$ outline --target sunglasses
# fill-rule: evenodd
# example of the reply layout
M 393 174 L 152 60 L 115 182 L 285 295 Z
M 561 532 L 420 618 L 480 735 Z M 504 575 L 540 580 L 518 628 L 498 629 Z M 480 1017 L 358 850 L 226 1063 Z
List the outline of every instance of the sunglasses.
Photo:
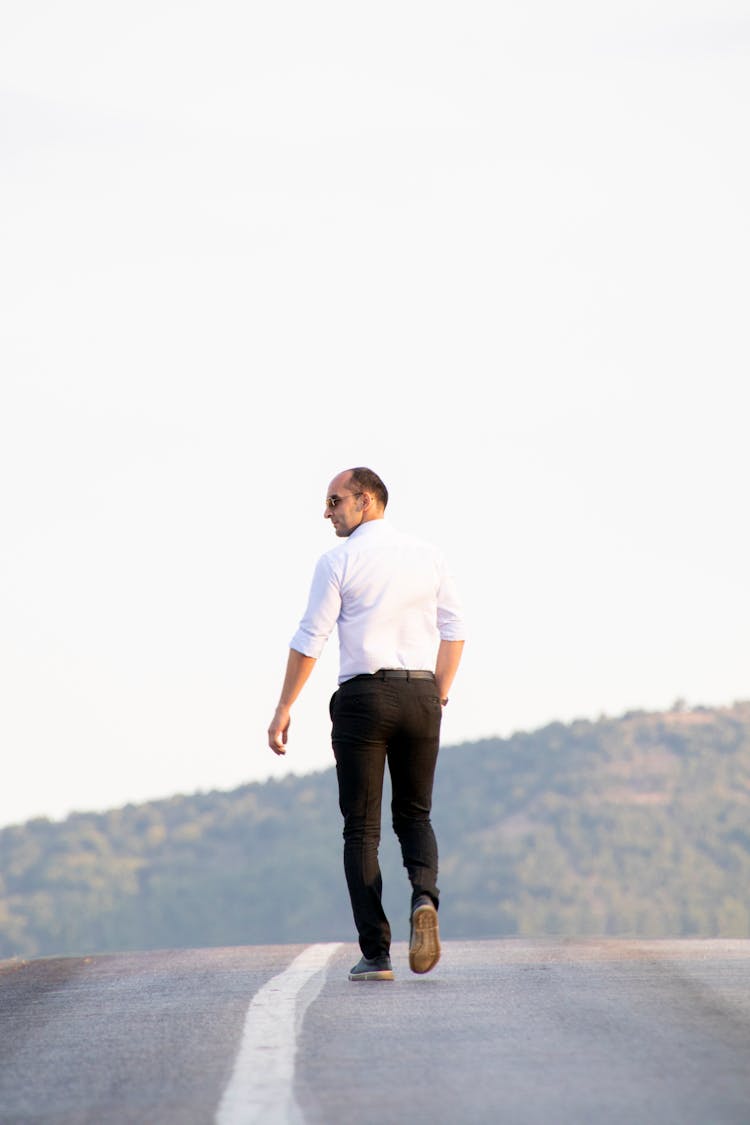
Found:
M 342 496 L 332 495 L 326 498 L 325 504 L 327 509 L 331 510 L 335 509 L 338 503 L 350 496 L 358 497 L 362 495 L 362 492 L 355 492 L 355 493 Z

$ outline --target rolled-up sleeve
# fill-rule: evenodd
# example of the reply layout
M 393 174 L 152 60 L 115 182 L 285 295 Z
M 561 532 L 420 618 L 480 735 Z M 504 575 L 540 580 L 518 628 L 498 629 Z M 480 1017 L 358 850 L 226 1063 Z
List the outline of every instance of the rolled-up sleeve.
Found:
M 437 626 L 441 640 L 456 641 L 462 641 L 466 639 L 464 613 L 454 577 L 443 560 L 440 573 L 440 581 L 437 599 Z
M 341 609 L 341 596 L 340 581 L 334 570 L 329 557 L 324 555 L 318 562 L 313 577 L 307 607 L 296 632 L 290 642 L 290 647 L 306 656 L 315 658 L 319 657 L 338 619 Z

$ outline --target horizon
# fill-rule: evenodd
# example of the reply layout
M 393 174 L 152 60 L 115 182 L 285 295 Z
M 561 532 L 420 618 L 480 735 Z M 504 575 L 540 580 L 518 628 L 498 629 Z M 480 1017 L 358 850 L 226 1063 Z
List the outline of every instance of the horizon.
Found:
M 494 735 L 453 743 L 441 744 L 437 768 L 440 769 L 440 754 L 488 742 L 507 742 L 518 736 L 525 735 L 531 736 L 542 732 L 551 726 L 561 725 L 567 728 L 579 723 L 587 723 L 594 726 L 600 723 L 627 721 L 632 718 L 699 713 L 729 712 L 750 706 L 750 698 L 738 699 L 728 704 L 691 704 L 681 698 L 675 700 L 670 708 L 658 710 L 631 708 L 619 715 L 610 715 L 602 713 L 595 717 L 580 716 L 565 721 L 553 720 L 532 729 L 516 730 L 506 736 Z M 22 828 L 39 821 L 52 824 L 60 824 L 74 817 L 103 816 L 126 808 L 169 802 L 176 799 L 190 800 L 195 797 L 218 795 L 230 795 L 237 790 L 249 787 L 280 783 L 290 780 L 296 780 L 335 769 L 335 762 L 325 765 L 302 771 L 289 770 L 280 775 L 274 775 L 241 782 L 229 788 L 200 789 L 188 792 L 182 791 L 154 796 L 141 801 L 97 809 L 72 808 L 60 816 L 35 815 L 22 822 L 0 823 L 0 832 L 7 828 Z

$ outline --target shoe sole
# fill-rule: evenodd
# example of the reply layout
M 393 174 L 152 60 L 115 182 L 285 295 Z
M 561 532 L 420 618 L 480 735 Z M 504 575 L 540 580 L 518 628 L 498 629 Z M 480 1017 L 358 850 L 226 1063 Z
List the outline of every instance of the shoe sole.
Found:
M 392 981 L 395 979 L 393 970 L 374 970 L 356 974 L 350 973 L 348 979 L 354 982 L 383 981 Z
M 417 907 L 411 917 L 411 933 L 409 951 L 409 966 L 414 973 L 421 974 L 427 973 L 438 963 L 441 951 L 437 911 L 432 904 Z

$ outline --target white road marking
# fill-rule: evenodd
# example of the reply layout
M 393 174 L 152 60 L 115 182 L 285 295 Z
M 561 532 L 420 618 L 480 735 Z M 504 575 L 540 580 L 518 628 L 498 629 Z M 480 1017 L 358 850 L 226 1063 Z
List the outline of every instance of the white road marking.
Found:
M 304 1119 L 295 1101 L 293 1089 L 297 1030 L 308 1006 L 317 995 L 323 983 L 322 971 L 342 943 L 328 943 L 311 945 L 293 961 L 285 971 L 269 980 L 254 996 L 248 1008 L 241 1043 L 230 1080 L 225 1090 L 215 1117 L 216 1125 L 294 1125 Z M 317 986 L 307 989 L 304 996 L 299 995 L 316 974 L 321 974 Z

